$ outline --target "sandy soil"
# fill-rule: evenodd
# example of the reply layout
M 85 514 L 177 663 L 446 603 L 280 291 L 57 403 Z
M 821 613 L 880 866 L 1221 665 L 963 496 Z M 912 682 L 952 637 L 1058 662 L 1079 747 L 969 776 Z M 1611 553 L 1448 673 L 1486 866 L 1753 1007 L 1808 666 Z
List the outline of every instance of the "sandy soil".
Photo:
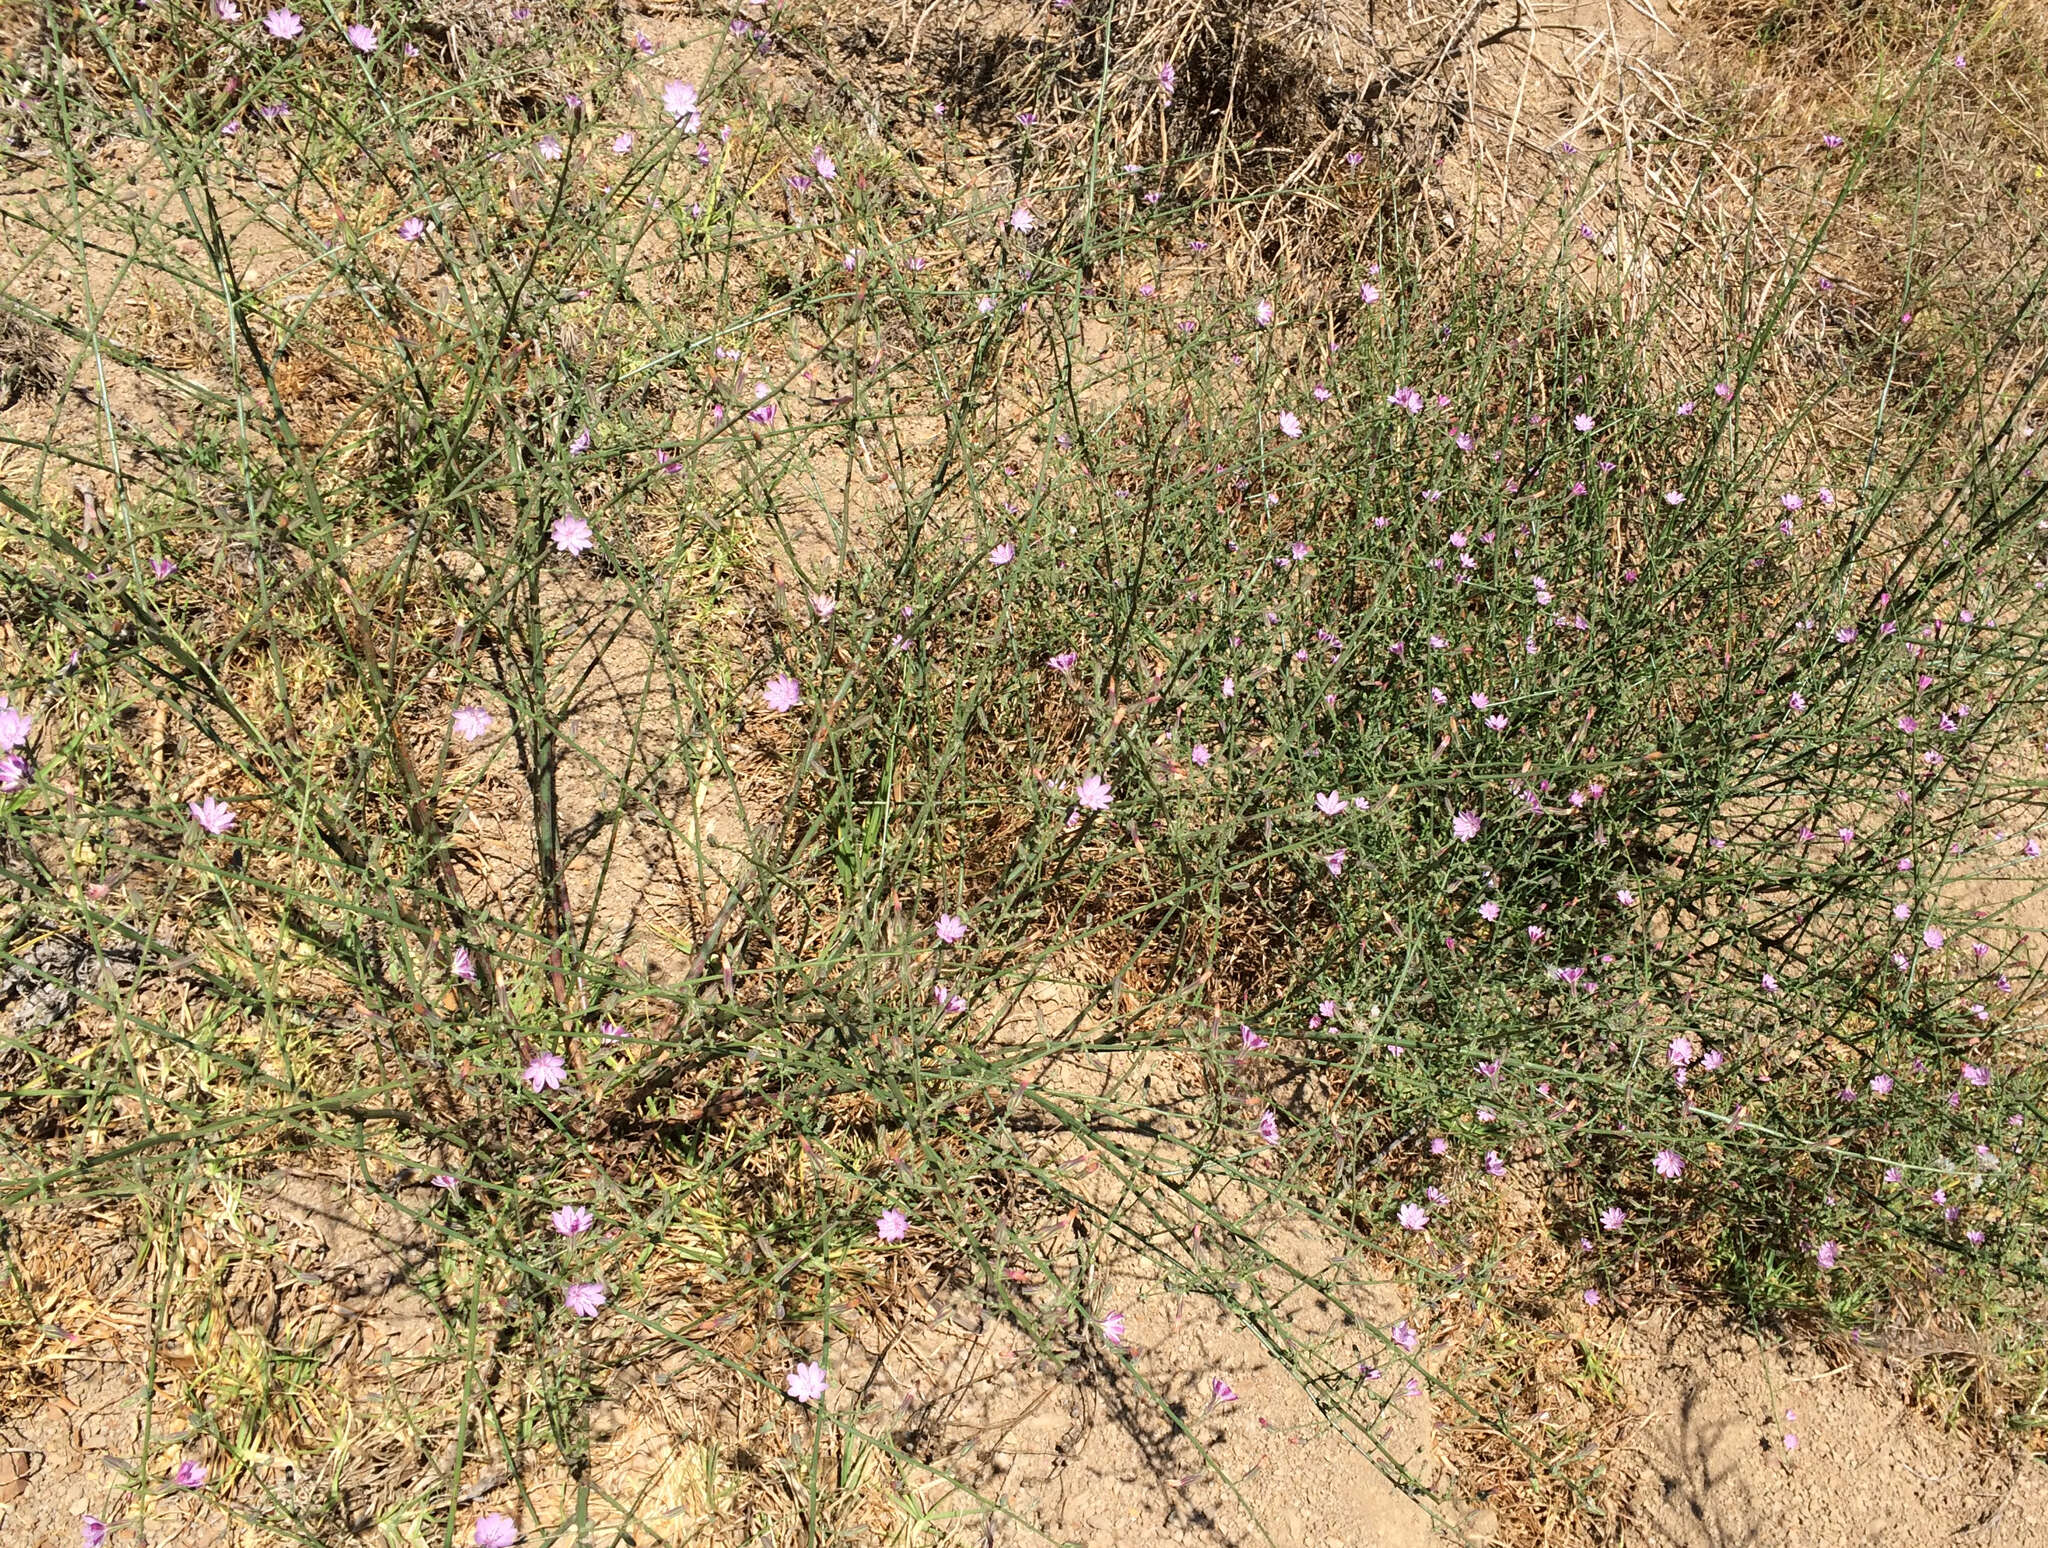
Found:
M 1126 1309 L 1124 1346 L 1060 1371 L 1032 1358 L 1023 1332 L 962 1294 L 938 1299 L 832 1353 L 837 1410 L 933 1468 L 902 1473 L 903 1498 L 921 1502 L 929 1540 L 1106 1545 L 1276 1544 L 1278 1548 L 1404 1548 L 1504 1541 L 1486 1504 L 1463 1499 L 1433 1440 L 1444 1417 L 1395 1370 L 1366 1384 L 1378 1406 L 1368 1433 L 1344 1432 L 1278 1365 L 1262 1332 L 1207 1300 L 1134 1275 L 1106 1282 L 1105 1299 Z M 1661 1548 L 1798 1545 L 1857 1548 L 1944 1541 L 2018 1548 L 2048 1540 L 2048 1467 L 2021 1452 L 2002 1453 L 1938 1424 L 1914 1394 L 1914 1376 L 1943 1346 L 1903 1337 L 1787 1347 L 1704 1320 L 1592 1325 L 1617 1362 L 1635 1437 L 1608 1459 L 1630 1479 L 1611 1542 Z M 0 1421 L 0 1541 L 19 1548 L 72 1548 L 87 1511 L 121 1525 L 127 1543 L 268 1545 L 300 1540 L 232 1519 L 219 1492 L 152 1488 L 145 1517 L 126 1490 L 147 1424 L 158 1447 L 193 1428 L 167 1391 L 192 1356 L 175 1338 L 151 1344 L 145 1290 L 150 1265 L 111 1227 L 86 1229 L 89 1260 L 70 1300 L 52 1305 L 69 1348 L 43 1398 Z M 272 1273 L 228 1275 L 221 1310 L 235 1326 L 317 1332 L 330 1368 L 355 1389 L 354 1443 L 384 1457 L 399 1488 L 444 1459 L 408 1449 L 378 1399 L 430 1398 L 447 1335 L 412 1281 L 423 1261 L 424 1238 L 399 1210 L 328 1180 L 282 1173 L 244 1195 L 238 1218 L 282 1250 Z M 515 1514 L 534 1542 L 671 1544 L 731 1537 L 712 1482 L 765 1427 L 724 1422 L 660 1374 L 637 1371 L 597 1407 L 582 1535 L 558 1535 L 577 1510 L 577 1481 L 542 1454 L 514 1469 L 480 1458 L 458 1480 L 463 1525 L 484 1509 Z M 236 1505 L 310 1507 L 327 1493 L 315 1454 L 261 1458 L 231 1489 Z M 1285 1305 L 1292 1333 L 1334 1361 L 1385 1358 L 1326 1302 L 1302 1294 Z M 1395 1292 L 1360 1282 L 1348 1296 L 1367 1317 L 1399 1319 Z M 787 1404 L 768 1420 L 801 1455 L 809 1416 Z M 375 1490 L 362 1491 L 363 1517 L 330 1520 L 338 1543 L 377 1519 Z M 439 1542 L 432 1520 L 394 1523 L 392 1543 Z M 1322 1250 L 1312 1231 L 1294 1227 L 1284 1253 L 1312 1263 Z M 882 1526 L 845 1523 L 849 1541 L 884 1541 Z
M 1735 1545 L 1801 1544 L 1819 1548 L 1865 1548 L 1947 1541 L 2014 1548 L 2048 1541 L 2048 1466 L 2024 1452 L 2001 1454 L 1938 1427 L 1912 1399 L 1909 1363 L 1893 1351 L 1769 1347 L 1720 1325 L 1639 1334 L 1630 1377 L 1643 1411 L 1639 1461 L 1629 1505 L 1636 1527 L 1628 1539 L 1650 1548 L 1731 1548 Z

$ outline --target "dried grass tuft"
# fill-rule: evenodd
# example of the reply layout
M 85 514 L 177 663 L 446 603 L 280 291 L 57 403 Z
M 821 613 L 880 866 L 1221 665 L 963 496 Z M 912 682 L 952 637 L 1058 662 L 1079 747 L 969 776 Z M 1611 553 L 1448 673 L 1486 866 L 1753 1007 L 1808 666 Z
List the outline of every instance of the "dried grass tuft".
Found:
M 24 398 L 39 399 L 48 397 L 56 388 L 58 381 L 58 354 L 55 337 L 49 331 L 12 314 L 0 313 L 0 409 L 11 407 Z

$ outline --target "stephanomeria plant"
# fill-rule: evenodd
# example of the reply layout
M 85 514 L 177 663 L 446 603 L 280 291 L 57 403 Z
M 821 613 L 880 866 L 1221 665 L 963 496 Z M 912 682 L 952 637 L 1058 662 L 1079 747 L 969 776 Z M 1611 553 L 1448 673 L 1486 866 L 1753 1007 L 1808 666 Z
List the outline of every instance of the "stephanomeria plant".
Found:
M 12 1157 L 14 1198 L 161 1198 L 164 1220 L 317 1151 L 418 1226 L 459 1394 L 412 1413 L 432 1456 L 589 1454 L 583 1412 L 622 1370 L 742 1384 L 854 1481 L 901 1427 L 835 1351 L 941 1282 L 1008 1320 L 1038 1362 L 1152 1393 L 1138 1310 L 1106 1306 L 1098 1261 L 1124 1254 L 1273 1328 L 1304 1280 L 1368 1330 L 1404 1385 L 1433 1323 L 1365 1314 L 1354 1283 L 1286 1258 L 1271 1222 L 1308 1219 L 1403 1286 L 1471 1294 L 1505 1195 L 1535 1198 L 1576 1306 L 1638 1272 L 1850 1323 L 1903 1271 L 1954 1286 L 2014 1281 L 2040 1264 L 2038 1072 L 2015 928 L 2041 821 L 2014 757 L 2042 734 L 2037 470 L 2012 428 L 2038 384 L 1959 355 L 1845 449 L 1798 435 L 1811 404 L 1752 406 L 1790 266 L 1690 374 L 1656 331 L 1674 293 L 1611 307 L 1573 276 L 1569 225 L 1445 278 L 1391 255 L 1279 300 L 1284 274 L 1233 290 L 1222 206 L 1176 212 L 1110 164 L 987 200 L 915 190 L 870 149 L 783 142 L 731 63 L 743 23 L 688 82 L 637 47 L 595 55 L 572 93 L 445 69 L 395 15 L 307 23 L 284 9 L 203 40 L 153 6 L 91 36 L 129 101 L 54 69 L 24 97 L 26 121 L 66 189 L 20 215 L 47 253 L 103 253 L 192 328 L 188 371 L 109 294 L 76 308 L 38 302 L 26 261 L 7 305 L 74 354 L 173 405 L 176 434 L 50 406 L 49 477 L 5 485 L 9 618 L 0 754 L 9 942 L 79 941 L 121 972 L 25 962 L 80 1003 L 74 1042 L 10 1035 L 39 1115 Z M 1374 1365 L 1275 1338 L 1330 1420 L 1369 1449 L 1395 1387 Z M 224 1447 L 296 1432 L 195 1382 L 191 1410 Z M 163 186 L 138 199 L 93 159 L 138 135 Z M 407 1504 L 455 1532 L 443 1468 Z M 257 1476 L 225 1468 L 207 1486 L 274 1510 Z M 496 1381 L 541 1394 L 510 1423 Z

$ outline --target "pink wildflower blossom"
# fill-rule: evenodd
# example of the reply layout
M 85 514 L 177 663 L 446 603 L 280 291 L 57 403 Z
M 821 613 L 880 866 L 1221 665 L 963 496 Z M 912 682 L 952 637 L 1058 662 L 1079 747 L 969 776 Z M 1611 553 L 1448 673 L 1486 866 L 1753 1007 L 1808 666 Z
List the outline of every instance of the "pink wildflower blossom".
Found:
M 561 1088 L 565 1080 L 565 1063 L 561 1055 L 551 1052 L 544 1052 L 535 1056 L 523 1069 L 521 1079 L 534 1093 Z
M 238 820 L 234 808 L 208 793 L 201 801 L 188 802 L 188 813 L 206 832 L 215 836 L 223 835 L 236 826 Z

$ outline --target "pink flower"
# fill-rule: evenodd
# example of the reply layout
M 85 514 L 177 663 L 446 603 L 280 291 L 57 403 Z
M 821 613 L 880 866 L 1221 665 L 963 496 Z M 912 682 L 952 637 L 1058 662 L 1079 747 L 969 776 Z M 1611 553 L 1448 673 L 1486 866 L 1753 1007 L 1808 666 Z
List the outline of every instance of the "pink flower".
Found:
M 561 1055 L 551 1052 L 537 1054 L 525 1067 L 520 1078 L 535 1093 L 560 1088 L 565 1082 L 565 1063 Z
M 1283 435 L 1291 439 L 1300 437 L 1302 433 L 1302 426 L 1298 416 L 1291 411 L 1282 411 L 1278 417 L 1278 427 Z
M 172 1477 L 172 1482 L 178 1487 L 186 1489 L 198 1489 L 204 1487 L 209 1477 L 209 1468 L 204 1464 L 194 1459 L 185 1459 L 179 1463 Z
M 1610 1206 L 1599 1214 L 1599 1223 L 1604 1230 L 1610 1232 L 1619 1231 L 1628 1219 L 1626 1212 L 1617 1206 Z
M 1276 1117 L 1270 1109 L 1262 1114 L 1258 1127 L 1261 1138 L 1268 1146 L 1278 1146 L 1280 1139 Z
M 1402 1204 L 1397 1211 L 1397 1220 L 1404 1229 L 1414 1232 L 1419 1232 L 1427 1227 L 1430 1217 L 1424 1209 L 1412 1202 Z
M 1243 1049 L 1249 1052 L 1264 1050 L 1270 1046 L 1269 1041 L 1250 1029 L 1248 1025 L 1240 1025 L 1240 1042 Z
M 1006 541 L 993 548 L 988 556 L 988 563 L 995 568 L 1007 565 L 1014 559 L 1016 552 L 1014 544 Z
M 4 695 L 0 695 L 0 751 L 10 751 L 24 746 L 32 729 L 32 718 L 29 713 L 11 706 Z
M 1663 497 L 1667 505 L 1675 508 L 1684 504 L 1686 499 L 1684 493 L 1675 489 L 1666 491 Z
M 1275 313 L 1271 300 L 1261 299 L 1255 304 L 1254 313 L 1256 325 L 1261 328 L 1268 328 L 1274 323 Z
M 492 727 L 493 719 L 489 712 L 480 706 L 470 705 L 458 709 L 453 716 L 453 730 L 466 741 L 473 742 L 483 737 Z
M 80 1521 L 82 1548 L 102 1548 L 108 1534 L 108 1527 L 102 1520 L 90 1514 L 85 1514 Z
M 1477 813 L 1468 810 L 1459 812 L 1453 820 L 1452 831 L 1454 839 L 1460 842 L 1470 842 L 1479 835 L 1482 825 L 1481 819 Z
M 19 754 L 9 753 L 0 756 L 0 792 L 12 793 L 20 790 L 26 784 L 29 774 L 29 762 Z
M 1475 691 L 1470 696 L 1470 701 L 1474 708 L 1482 711 L 1490 708 L 1490 700 L 1488 695 L 1482 691 Z
M 589 1231 L 594 1224 L 594 1216 L 588 1208 L 577 1205 L 563 1205 L 550 1214 L 550 1223 L 557 1234 L 564 1236 L 575 1236 Z
M 592 1281 L 571 1284 L 565 1287 L 563 1293 L 564 1304 L 575 1316 L 583 1318 L 594 1318 L 607 1301 L 607 1292 L 602 1282 Z
M 1344 813 L 1348 808 L 1348 803 L 1338 791 L 1318 792 L 1315 798 L 1316 808 L 1325 815 L 1333 817 Z
M 1390 1331 L 1390 1337 L 1397 1346 L 1409 1353 L 1414 1353 L 1419 1346 L 1419 1335 L 1405 1319 L 1396 1323 Z
M 906 1239 L 908 1230 L 908 1217 L 902 1210 L 890 1209 L 878 1217 L 876 1224 L 877 1237 L 885 1243 L 897 1243 Z
M 1837 1264 L 1839 1253 L 1838 1245 L 1833 1239 L 1821 1242 L 1816 1250 L 1816 1259 L 1820 1267 L 1825 1270 L 1832 1270 Z
M 678 80 L 665 83 L 662 99 L 664 110 L 688 131 L 694 133 L 700 120 L 699 104 L 694 84 Z
M 492 1513 L 480 1517 L 475 1524 L 473 1538 L 476 1548 L 512 1548 L 519 1536 L 519 1530 L 512 1517 L 498 1513 Z
M 1104 1335 L 1111 1344 L 1121 1346 L 1125 1340 L 1127 1328 L 1124 1313 L 1113 1311 L 1101 1318 L 1100 1325 Z
M 822 147 L 814 147 L 810 159 L 819 178 L 825 181 L 832 181 L 836 179 L 836 163 L 829 153 Z
M 1113 788 L 1109 781 L 1098 775 L 1090 774 L 1082 780 L 1076 791 L 1077 804 L 1084 809 L 1097 812 L 1106 811 L 1113 802 Z
M 569 514 L 557 518 L 550 528 L 552 542 L 557 550 L 575 556 L 580 555 L 593 547 L 592 531 L 586 519 L 577 514 Z
M 237 825 L 237 815 L 231 806 L 208 794 L 202 800 L 188 803 L 188 813 L 207 833 L 217 836 L 223 835 Z
M 791 1368 L 785 1379 L 785 1388 L 790 1398 L 807 1405 L 816 1405 L 823 1397 L 827 1388 L 827 1376 L 822 1364 L 815 1362 L 800 1362 Z
M 1219 1406 L 1238 1401 L 1238 1393 L 1221 1377 L 1212 1379 L 1212 1404 Z
M 1411 387 L 1399 387 L 1387 398 L 1388 404 L 1404 409 L 1412 415 L 1420 415 L 1424 406 L 1420 393 Z
M 465 946 L 458 946 L 453 953 L 451 968 L 455 976 L 462 981 L 472 983 L 477 982 L 477 974 L 471 951 Z
M 1068 650 L 1048 658 L 1047 665 L 1052 669 L 1064 675 L 1070 674 L 1078 659 L 1076 651 Z
M 1496 921 L 1499 917 L 1502 908 L 1498 901 L 1489 899 L 1481 903 L 1478 910 L 1482 918 L 1490 922 Z
M 769 711 L 777 713 L 783 713 L 797 708 L 800 702 L 801 688 L 797 679 L 785 673 L 770 679 L 762 690 L 761 696 Z
M 622 157 L 630 153 L 635 142 L 635 135 L 630 131 L 624 131 L 614 138 L 610 147 L 613 154 Z
M 1929 950 L 1940 950 L 1945 943 L 1945 935 L 1938 927 L 1930 926 L 1923 931 L 1922 939 L 1925 945 Z
M 941 913 L 935 927 L 935 932 L 939 940 L 948 945 L 957 945 L 969 931 L 965 920 L 952 914 Z
M 166 580 L 175 573 L 178 567 L 175 562 L 164 556 L 156 556 L 149 559 L 149 568 L 154 578 L 160 581 Z
M 1205 744 L 1197 743 L 1192 749 L 1190 755 L 1192 762 L 1198 767 L 1207 767 L 1211 760 L 1210 750 Z
M 1667 1052 L 1668 1062 L 1675 1067 L 1682 1067 L 1691 1063 L 1694 1057 L 1694 1047 L 1687 1038 L 1681 1036 L 1671 1040 Z
M 266 14 L 264 20 L 265 29 L 271 37 L 283 41 L 290 41 L 302 36 L 304 29 L 301 18 L 291 10 L 280 8 Z
M 1991 1074 L 1988 1067 L 1965 1063 L 1962 1067 L 1962 1075 L 1965 1082 L 1974 1087 L 1981 1088 L 1988 1087 L 1991 1081 Z
M 222 22 L 233 23 L 241 20 L 241 13 L 235 0 L 215 0 L 214 11 Z
M 1012 212 L 1009 218 L 1009 225 L 1019 233 L 1028 233 L 1037 225 L 1036 217 L 1026 206 L 1020 203 Z
M 1158 65 L 1157 78 L 1161 97 L 1168 102 L 1172 101 L 1175 85 L 1175 69 L 1171 62 L 1165 62 Z
M 1595 422 L 1592 416 L 1582 413 L 1574 416 L 1573 421 L 1574 428 L 1581 433 L 1590 433 L 1595 427 Z
M 426 222 L 420 216 L 412 215 L 402 220 L 397 228 L 397 234 L 401 240 L 410 243 L 416 242 L 422 238 L 426 230 Z
M 1365 304 L 1370 305 L 1374 304 L 1380 299 L 1381 293 L 1377 286 L 1367 282 L 1360 285 L 1360 300 Z
M 1324 857 L 1324 863 L 1333 877 L 1341 877 L 1344 866 L 1348 859 L 1348 852 L 1343 849 L 1339 849 Z
M 1661 1149 L 1654 1155 L 1653 1164 L 1658 1174 L 1668 1179 L 1676 1179 L 1682 1174 L 1685 1162 L 1677 1153 L 1668 1149 Z
M 356 50 L 366 55 L 374 52 L 377 46 L 377 35 L 374 27 L 362 24 L 352 24 L 344 28 L 345 37 Z

